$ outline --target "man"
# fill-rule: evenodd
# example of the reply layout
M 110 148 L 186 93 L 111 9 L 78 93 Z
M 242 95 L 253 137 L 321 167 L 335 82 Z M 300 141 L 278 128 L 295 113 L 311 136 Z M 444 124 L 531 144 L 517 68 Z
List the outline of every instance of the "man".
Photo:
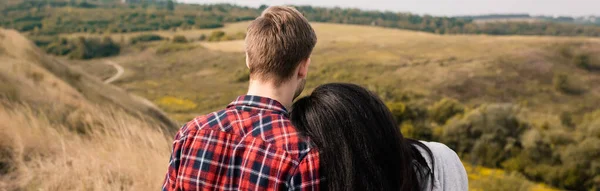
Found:
M 293 7 L 274 6 L 267 9 L 248 26 L 246 41 L 246 64 L 250 71 L 250 83 L 247 95 L 241 96 L 231 103 L 226 109 L 195 118 L 182 127 L 175 137 L 172 154 L 163 190 L 318 190 L 320 183 L 318 151 L 304 138 L 300 136 L 289 120 L 288 109 L 294 100 L 303 90 L 310 61 L 310 55 L 316 43 L 316 35 L 307 20 Z

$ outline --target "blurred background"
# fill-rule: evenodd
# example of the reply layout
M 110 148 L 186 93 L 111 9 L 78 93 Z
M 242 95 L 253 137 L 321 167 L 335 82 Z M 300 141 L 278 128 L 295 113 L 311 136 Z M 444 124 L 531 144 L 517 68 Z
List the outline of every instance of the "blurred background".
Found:
M 318 42 L 313 54 L 305 96 L 320 84 L 331 82 L 348 82 L 363 85 L 382 97 L 398 121 L 403 134 L 408 137 L 445 143 L 459 154 L 468 172 L 470 190 L 600 190 L 600 37 L 600 2 L 589 0 L 426 0 L 318 1 L 314 0 L 288 1 L 118 0 L 1 0 L 0 5 L 0 138 L 0 190 L 141 190 L 160 189 L 166 170 L 173 136 L 181 125 L 199 115 L 223 108 L 246 90 L 249 75 L 245 64 L 243 41 L 247 25 L 270 5 L 293 5 L 310 20 L 318 36 Z

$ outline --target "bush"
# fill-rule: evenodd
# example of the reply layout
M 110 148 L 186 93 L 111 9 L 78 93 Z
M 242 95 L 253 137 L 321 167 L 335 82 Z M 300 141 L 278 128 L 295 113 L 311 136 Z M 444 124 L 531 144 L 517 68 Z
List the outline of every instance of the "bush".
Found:
M 224 26 L 224 24 L 218 21 L 210 20 L 201 20 L 199 21 L 195 21 L 195 26 L 198 28 L 203 29 L 207 29 L 220 28 Z
M 111 56 L 116 55 L 120 53 L 120 46 L 112 41 L 111 37 L 105 37 L 101 39 L 95 38 L 90 38 L 86 39 L 86 38 L 81 37 L 74 41 L 74 48 L 69 55 L 70 58 L 77 59 L 89 59 L 94 58 Z
M 461 103 L 456 100 L 452 99 L 444 98 L 429 108 L 429 110 L 430 118 L 435 122 L 442 125 L 446 123 L 446 121 L 456 115 L 464 113 L 465 109 L 465 108 Z
M 598 70 L 600 70 L 600 64 L 594 62 L 597 61 L 588 53 L 580 53 L 576 55 L 575 55 L 573 59 L 573 63 L 578 67 L 589 71 Z
M 238 32 L 238 33 L 231 35 L 226 35 L 221 38 L 221 41 L 236 40 L 244 39 L 246 36 L 247 35 L 243 32 Z
M 212 42 L 219 41 L 225 36 L 225 32 L 223 31 L 213 31 L 209 37 L 208 36 L 208 41 Z
M 67 39 L 63 38 L 53 42 L 46 46 L 45 50 L 48 53 L 61 56 L 68 55 L 74 48 L 71 43 L 69 43 Z
M 245 82 L 249 81 L 250 75 L 249 71 L 246 67 L 246 69 L 240 70 L 237 71 L 235 77 L 235 82 Z
M 460 119 L 450 120 L 444 128 L 444 132 L 441 138 L 442 141 L 459 153 L 469 153 L 470 157 L 468 158 L 486 166 L 499 167 L 502 162 L 518 154 L 521 146 L 520 139 L 523 132 L 530 127 L 528 124 L 517 117 L 518 107 L 508 104 L 497 104 L 495 105 L 485 105 L 467 113 Z
M 559 117 L 562 125 L 568 127 L 574 127 L 575 125 L 573 121 L 572 114 L 569 112 L 562 112 Z
M 143 34 L 135 37 L 131 38 L 131 44 L 135 44 L 139 42 L 143 42 L 158 41 L 162 40 L 164 39 L 160 36 L 155 34 Z
M 553 86 L 556 91 L 567 94 L 576 95 L 583 93 L 583 90 L 573 82 L 572 81 L 570 77 L 566 74 L 558 73 L 560 74 L 555 74 L 553 78 Z
M 195 46 L 186 44 L 164 44 L 157 48 L 156 53 L 157 54 L 166 54 L 172 52 L 180 51 L 185 50 L 190 50 L 194 48 L 195 48 Z
M 207 36 L 204 34 L 202 34 L 198 39 L 199 41 L 203 41 L 206 40 Z
M 177 35 L 173 37 L 172 42 L 175 43 L 187 43 L 188 41 L 185 36 L 179 35 Z

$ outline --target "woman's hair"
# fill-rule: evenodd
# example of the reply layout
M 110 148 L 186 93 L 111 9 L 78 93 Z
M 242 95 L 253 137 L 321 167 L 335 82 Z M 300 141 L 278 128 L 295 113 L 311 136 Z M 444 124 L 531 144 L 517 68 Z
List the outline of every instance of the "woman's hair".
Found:
M 324 189 L 333 190 L 423 190 L 429 180 L 433 186 L 433 172 L 427 163 L 415 146 L 419 146 L 426 150 L 433 163 L 433 156 L 430 150 L 420 142 L 403 137 L 395 120 L 388 108 L 375 94 L 357 85 L 340 83 L 333 83 L 317 87 L 310 96 L 299 99 L 292 107 L 291 118 L 293 124 L 306 136 L 313 142 L 320 152 L 321 172 L 325 177 Z

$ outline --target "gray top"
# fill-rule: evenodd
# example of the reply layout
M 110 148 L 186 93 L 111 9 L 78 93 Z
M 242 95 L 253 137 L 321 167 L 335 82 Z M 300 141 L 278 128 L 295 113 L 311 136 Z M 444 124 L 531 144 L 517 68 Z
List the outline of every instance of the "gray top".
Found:
M 427 185 L 426 190 L 441 191 L 468 191 L 468 180 L 466 171 L 464 167 L 456 153 L 444 144 L 435 142 L 430 142 L 420 141 L 424 144 L 431 150 L 435 161 L 433 170 L 434 174 L 434 184 L 432 189 L 430 180 L 426 181 Z M 431 169 L 431 160 L 428 154 L 422 147 L 416 146 L 420 152 L 427 162 Z

